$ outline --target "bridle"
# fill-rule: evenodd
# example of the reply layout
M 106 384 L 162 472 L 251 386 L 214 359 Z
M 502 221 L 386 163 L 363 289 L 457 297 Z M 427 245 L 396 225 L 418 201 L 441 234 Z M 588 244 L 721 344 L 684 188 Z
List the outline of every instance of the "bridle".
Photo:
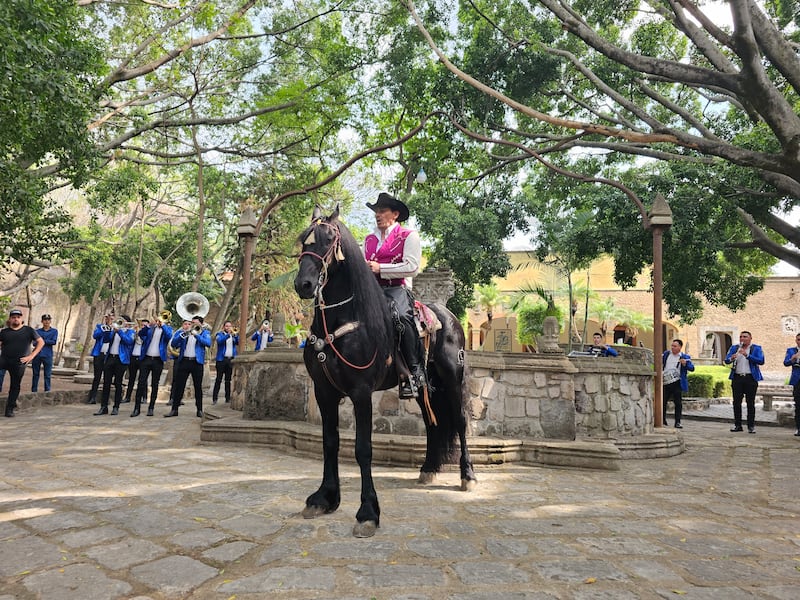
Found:
M 344 262 L 345 258 L 341 248 L 341 232 L 338 226 L 329 223 L 321 219 L 314 219 L 310 233 L 301 241 L 304 247 L 313 244 L 315 240 L 315 232 L 318 226 L 326 227 L 333 231 L 333 240 L 323 255 L 307 250 L 301 252 L 298 257 L 298 263 L 305 256 L 310 256 L 320 261 L 321 265 L 317 285 L 314 292 L 315 302 L 315 308 L 319 310 L 323 327 L 324 337 L 320 338 L 313 334 L 308 339 L 307 343 L 312 344 L 317 352 L 317 359 L 322 365 L 326 375 L 331 384 L 338 388 L 333 381 L 325 363 L 327 356 L 323 350 L 326 344 L 330 347 L 336 356 L 346 365 L 354 369 L 361 370 L 367 369 L 373 365 L 377 357 L 378 347 L 372 358 L 366 365 L 356 365 L 347 360 L 336 347 L 333 342 L 336 338 L 356 330 L 359 326 L 360 322 L 349 322 L 330 332 L 327 325 L 326 310 L 342 306 L 354 300 L 353 295 L 335 304 L 326 304 L 323 295 L 323 291 L 329 280 L 328 267 L 334 262 Z

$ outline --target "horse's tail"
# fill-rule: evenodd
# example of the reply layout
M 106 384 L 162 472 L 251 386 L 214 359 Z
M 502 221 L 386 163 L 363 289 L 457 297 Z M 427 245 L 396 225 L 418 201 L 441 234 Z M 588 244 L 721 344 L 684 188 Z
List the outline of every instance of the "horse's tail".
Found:
M 459 463 L 461 448 L 461 436 L 465 436 L 469 421 L 468 408 L 469 395 L 468 388 L 468 369 L 465 361 L 464 344 L 464 335 L 459 322 L 450 312 L 445 309 L 436 311 L 444 327 L 437 332 L 436 348 L 434 352 L 433 365 L 430 382 L 430 403 L 436 422 L 436 426 L 426 422 L 428 433 L 436 449 L 435 456 L 429 456 L 428 461 L 436 461 L 436 465 L 427 465 L 434 471 L 439 471 L 442 464 Z

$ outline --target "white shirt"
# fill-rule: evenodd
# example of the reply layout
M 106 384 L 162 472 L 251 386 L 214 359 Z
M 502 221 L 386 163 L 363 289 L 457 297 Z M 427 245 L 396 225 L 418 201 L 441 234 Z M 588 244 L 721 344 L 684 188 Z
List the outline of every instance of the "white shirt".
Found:
M 186 345 L 184 353 L 184 358 L 196 358 L 196 336 L 192 335 L 189 335 Z
M 232 335 L 226 340 L 225 345 L 225 349 L 224 356 L 227 357 L 233 357 L 233 337 Z
M 680 353 L 676 354 L 671 352 L 667 355 L 666 362 L 663 369 L 667 370 L 672 369 L 680 371 Z
M 746 357 L 749 357 L 749 346 L 744 357 L 737 352 L 734 356 L 735 370 L 736 374 L 743 375 L 751 374 L 750 364 Z
M 160 340 L 163 332 L 161 327 L 154 327 L 152 335 L 151 340 L 146 351 L 146 355 L 152 357 L 160 357 Z

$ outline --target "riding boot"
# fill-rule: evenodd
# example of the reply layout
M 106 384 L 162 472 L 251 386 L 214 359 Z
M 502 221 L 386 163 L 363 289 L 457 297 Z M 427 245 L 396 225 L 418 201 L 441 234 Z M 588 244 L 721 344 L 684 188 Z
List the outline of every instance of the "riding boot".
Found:
M 411 374 L 408 380 L 400 384 L 399 394 L 400 398 L 413 398 L 417 396 L 419 389 L 420 383 L 424 384 L 425 379 L 424 372 L 420 365 L 418 351 L 419 346 L 417 332 L 413 329 L 409 331 L 409 327 L 406 326 L 401 337 L 400 344 L 401 351 Z

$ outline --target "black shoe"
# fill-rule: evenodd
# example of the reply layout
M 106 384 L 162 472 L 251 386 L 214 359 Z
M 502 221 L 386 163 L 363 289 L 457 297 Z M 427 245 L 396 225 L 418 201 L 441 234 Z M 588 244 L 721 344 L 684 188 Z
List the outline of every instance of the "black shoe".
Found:
M 799 429 L 795 431 L 794 436 L 799 436 L 800 438 L 800 429 Z
M 140 415 L 140 408 L 136 406 L 130 416 L 131 417 L 136 417 Z
M 118 415 L 119 413 L 119 408 L 118 406 L 114 406 L 112 409 L 110 414 L 113 415 Z
M 203 416 L 203 411 L 201 410 L 197 410 L 196 416 L 200 418 L 204 417 Z
M 96 404 L 96 398 L 92 395 L 91 395 L 87 398 L 86 403 L 87 404 Z
M 15 416 L 13 412 L 14 411 L 6 411 L 5 410 L 4 415 L 7 418 L 11 418 Z
M 227 399 L 226 398 L 225 403 L 230 403 L 230 401 L 231 400 Z
M 216 400 L 218 399 L 213 399 L 212 402 L 213 405 L 216 405 L 218 401 Z
M 154 411 L 152 408 L 148 408 L 146 415 L 147 416 L 154 416 Z
M 668 421 L 665 419 L 663 419 L 663 426 L 666 427 L 669 425 Z
M 677 429 L 681 429 L 683 428 L 680 422 L 679 422 L 674 425 L 674 427 Z
M 109 413 L 108 407 L 106 406 L 101 406 L 101 407 L 97 412 L 93 413 L 94 416 L 105 415 Z
M 753 427 L 748 427 L 748 433 L 751 434 L 755 434 L 756 432 L 755 428 Z
M 164 415 L 165 418 L 170 417 L 176 417 L 178 416 L 178 412 L 177 410 L 173 410 L 169 413 Z
M 742 432 L 743 430 L 744 429 L 740 426 L 735 426 L 730 429 L 731 432 Z
M 121 403 L 130 403 L 131 401 L 131 399 L 129 397 L 122 400 Z

